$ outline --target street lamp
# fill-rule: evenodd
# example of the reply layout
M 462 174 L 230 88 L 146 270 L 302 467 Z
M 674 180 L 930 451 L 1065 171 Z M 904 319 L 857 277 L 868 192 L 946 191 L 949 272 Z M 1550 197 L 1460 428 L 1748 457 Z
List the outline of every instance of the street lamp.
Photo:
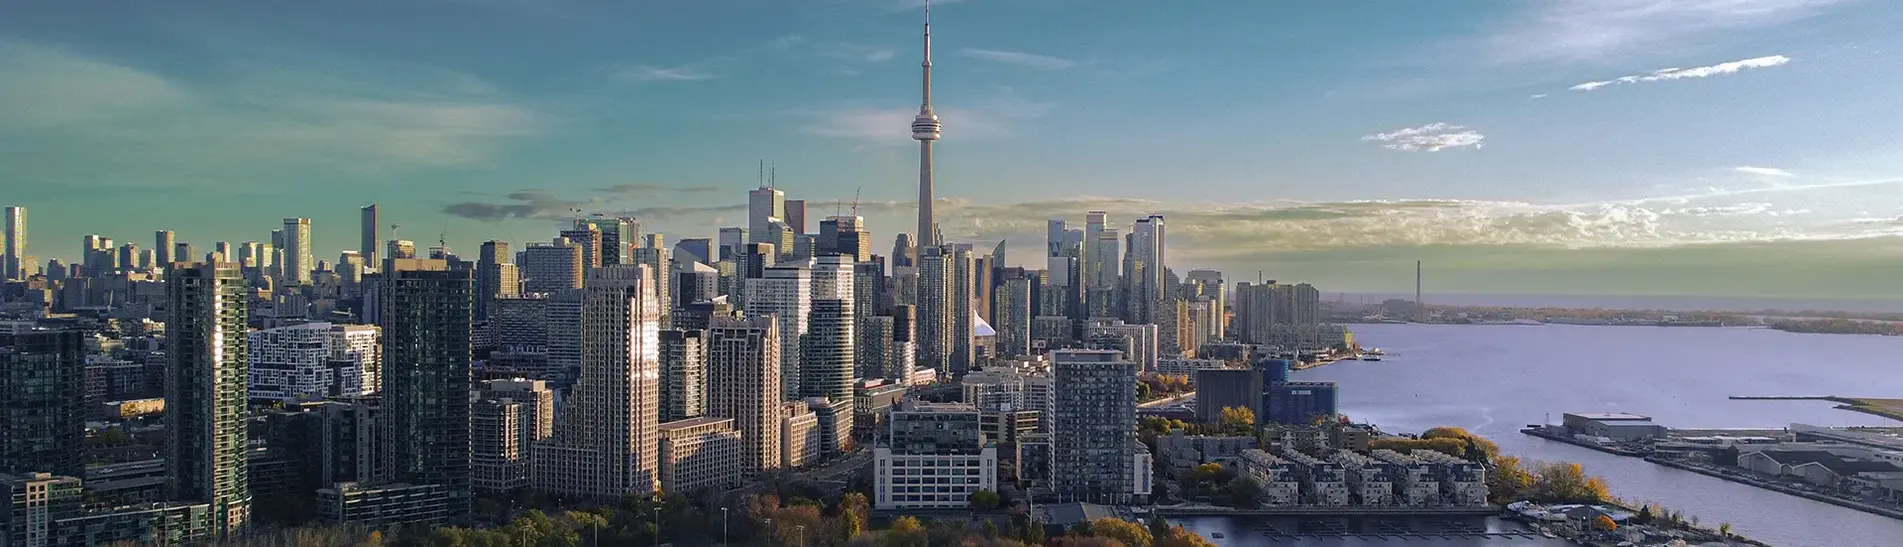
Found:
M 769 545 L 775 544 L 777 539 L 772 519 L 768 518 L 764 519 L 765 525 L 768 529 L 768 536 Z
M 721 508 L 723 519 L 723 536 L 722 547 L 727 547 L 729 543 L 728 524 L 728 508 L 724 507 Z
M 804 525 L 797 525 L 797 529 L 799 534 L 799 540 L 798 547 L 804 547 L 804 531 L 807 527 Z

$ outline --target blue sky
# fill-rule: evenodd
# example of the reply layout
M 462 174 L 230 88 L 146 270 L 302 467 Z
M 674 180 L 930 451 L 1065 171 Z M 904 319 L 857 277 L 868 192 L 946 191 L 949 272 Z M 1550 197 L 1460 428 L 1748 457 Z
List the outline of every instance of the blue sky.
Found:
M 1896 101 L 1903 7 L 1873 0 L 1224 1 L 1169 5 L 1134 1 L 970 0 L 934 6 L 936 101 L 946 129 L 938 150 L 940 217 L 949 237 L 1040 249 L 1044 218 L 1108 209 L 1118 223 L 1154 211 L 1169 217 L 1176 269 L 1206 267 L 1312 281 L 1332 290 L 1392 290 L 1409 286 L 1411 261 L 1427 259 L 1448 290 L 1541 292 L 1903 297 L 1887 278 L 1902 265 L 1898 217 L 1903 214 L 1903 104 Z M 919 7 L 909 0 L 693 1 L 347 0 L 303 3 L 215 1 L 21 4 L 0 20 L 0 201 L 28 206 L 34 256 L 74 258 L 82 235 L 94 232 L 149 247 L 153 229 L 171 229 L 203 248 L 215 241 L 266 240 L 282 216 L 311 216 L 320 258 L 356 246 L 355 207 L 376 201 L 406 239 L 432 240 L 445 231 L 453 248 L 496 237 L 523 242 L 549 237 L 569 209 L 634 214 L 670 237 L 712 236 L 718 226 L 737 225 L 760 158 L 775 163 L 780 187 L 810 202 L 809 225 L 857 193 L 880 241 L 909 226 L 917 152 L 905 127 L 918 102 Z

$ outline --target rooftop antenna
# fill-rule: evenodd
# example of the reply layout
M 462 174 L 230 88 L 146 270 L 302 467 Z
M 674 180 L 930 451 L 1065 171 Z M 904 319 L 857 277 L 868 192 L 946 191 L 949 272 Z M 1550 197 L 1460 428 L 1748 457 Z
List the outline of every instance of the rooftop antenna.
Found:
M 777 189 L 777 167 L 772 165 L 769 169 L 768 187 Z
M 766 187 L 766 165 L 764 159 L 759 159 L 759 181 L 760 187 Z

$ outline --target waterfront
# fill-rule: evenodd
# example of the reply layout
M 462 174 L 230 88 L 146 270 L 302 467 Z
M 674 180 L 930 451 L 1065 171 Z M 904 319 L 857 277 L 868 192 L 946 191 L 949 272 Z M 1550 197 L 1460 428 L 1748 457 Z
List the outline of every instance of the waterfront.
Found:
M 1574 544 L 1561 539 L 1540 537 L 1523 525 L 1496 517 L 1481 517 L 1407 523 L 1406 528 L 1415 530 L 1404 535 L 1397 533 L 1358 536 L 1335 536 L 1319 535 L 1291 536 L 1286 534 L 1304 527 L 1292 519 L 1268 517 L 1183 517 L 1170 520 L 1222 547 L 1247 547 L 1283 544 L 1324 547 L 1356 547 L 1378 545 L 1397 545 L 1427 547 L 1566 546 Z
M 1814 401 L 1736 401 L 1730 395 L 1824 394 L 1857 397 L 1882 397 L 1903 394 L 1903 374 L 1894 373 L 1890 359 L 1903 353 L 1903 337 L 1796 334 L 1765 329 L 1550 326 L 1539 327 L 1468 325 L 1370 324 L 1355 326 L 1357 339 L 1382 347 L 1391 354 L 1381 362 L 1346 361 L 1293 374 L 1297 379 L 1340 381 L 1342 411 L 1392 432 L 1416 432 L 1438 425 L 1462 426 L 1495 440 L 1509 453 L 1531 459 L 1575 461 L 1609 480 L 1616 496 L 1636 502 L 1656 502 L 1698 517 L 1706 526 L 1728 521 L 1741 534 L 1778 546 L 1891 546 L 1903 533 L 1901 521 L 1518 433 L 1519 428 L 1567 412 L 1629 412 L 1653 416 L 1662 425 L 1679 428 L 1782 427 L 1793 421 L 1818 425 L 1900 425 L 1894 420 L 1831 408 L 1833 403 Z

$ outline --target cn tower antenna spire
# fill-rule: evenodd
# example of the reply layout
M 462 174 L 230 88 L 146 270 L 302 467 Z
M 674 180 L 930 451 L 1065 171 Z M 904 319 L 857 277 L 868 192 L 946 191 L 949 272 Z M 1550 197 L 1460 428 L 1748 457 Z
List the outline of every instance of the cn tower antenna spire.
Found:
M 941 125 L 938 116 L 932 111 L 931 42 L 929 15 L 930 0 L 925 0 L 925 8 L 922 45 L 922 97 L 920 111 L 911 124 L 912 138 L 920 142 L 920 167 L 918 197 L 918 216 L 915 237 L 917 242 L 914 248 L 914 261 L 918 256 L 918 249 L 941 244 L 938 239 L 933 207 L 934 192 L 933 167 L 933 142 L 941 137 Z

